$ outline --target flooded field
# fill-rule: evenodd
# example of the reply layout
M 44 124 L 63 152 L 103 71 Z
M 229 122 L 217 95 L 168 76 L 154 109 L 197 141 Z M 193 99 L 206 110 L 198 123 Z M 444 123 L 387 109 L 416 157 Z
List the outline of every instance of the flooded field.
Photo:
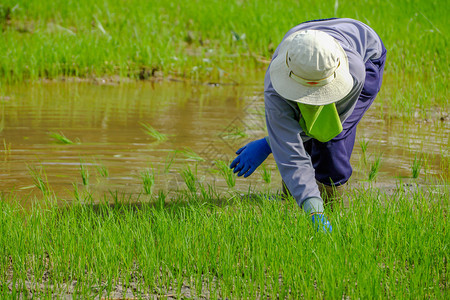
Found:
M 61 199 L 73 200 L 74 190 L 86 190 L 95 195 L 102 195 L 111 191 L 134 196 L 143 195 L 142 173 L 148 170 L 154 180 L 153 191 L 186 189 L 181 173 L 189 168 L 202 181 L 220 188 L 227 186 L 215 163 L 218 159 L 228 163 L 235 157 L 234 152 L 249 141 L 265 136 L 264 106 L 261 79 L 252 84 L 239 85 L 192 84 L 184 82 L 142 82 L 121 84 L 67 83 L 38 83 L 6 87 L 0 96 L 0 192 L 26 196 L 41 193 L 36 186 L 36 178 L 42 178 Z M 381 163 L 376 182 L 392 183 L 398 177 L 411 178 L 413 161 L 420 161 L 420 170 L 418 180 L 424 181 L 435 178 L 449 178 L 448 166 L 450 125 L 447 117 L 428 120 L 420 117 L 407 123 L 394 118 L 381 117 L 380 110 L 384 109 L 379 100 L 368 112 L 360 124 L 355 150 L 352 156 L 354 169 L 353 181 L 367 180 L 369 171 L 378 158 Z M 277 190 L 281 184 L 272 155 L 266 162 L 266 168 L 271 176 L 270 180 L 264 180 L 261 170 L 257 170 L 250 178 L 236 180 L 236 188 L 245 192 L 250 188 L 257 190 Z M 154 128 L 160 135 L 148 133 Z

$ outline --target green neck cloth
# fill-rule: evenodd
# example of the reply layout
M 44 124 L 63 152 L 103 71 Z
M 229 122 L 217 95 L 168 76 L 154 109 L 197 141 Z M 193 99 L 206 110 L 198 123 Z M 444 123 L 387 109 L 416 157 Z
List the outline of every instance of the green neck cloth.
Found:
M 297 103 L 301 113 L 299 123 L 305 133 L 309 136 L 321 142 L 326 142 L 337 136 L 343 129 L 335 104 L 336 103 L 320 106 L 309 105 Z

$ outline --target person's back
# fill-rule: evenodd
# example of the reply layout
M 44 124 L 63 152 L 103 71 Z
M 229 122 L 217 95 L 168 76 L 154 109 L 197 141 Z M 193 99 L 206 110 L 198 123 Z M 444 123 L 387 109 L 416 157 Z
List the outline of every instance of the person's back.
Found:
M 340 189 L 350 178 L 352 171 L 350 159 L 356 137 L 356 126 L 375 98 L 381 86 L 386 50 L 379 36 L 368 26 L 359 21 L 350 19 L 327 19 L 304 22 L 290 29 L 276 50 L 266 73 L 264 87 L 265 108 L 268 137 L 250 143 L 237 151 L 238 156 L 230 166 L 238 176 L 249 176 L 272 152 L 282 177 L 284 190 L 295 198 L 299 206 L 309 213 L 322 214 L 324 210 L 322 197 L 327 198 L 327 192 L 333 189 Z

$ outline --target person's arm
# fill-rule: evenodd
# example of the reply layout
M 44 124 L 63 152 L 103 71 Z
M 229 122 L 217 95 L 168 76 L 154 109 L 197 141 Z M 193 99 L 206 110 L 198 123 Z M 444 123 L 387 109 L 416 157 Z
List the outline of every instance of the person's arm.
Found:
M 281 175 L 287 187 L 299 206 L 303 207 L 304 202 L 310 198 L 316 198 L 315 203 L 322 202 L 321 208 L 316 204 L 314 210 L 322 210 L 317 212 L 323 212 L 323 203 L 315 180 L 315 172 L 310 158 L 303 146 L 303 141 L 300 134 L 302 130 L 298 122 L 298 112 L 295 108 L 295 103 L 291 103 L 279 96 L 273 89 L 271 85 L 268 71 L 266 75 L 265 102 L 266 123 L 269 136 L 270 146 Z

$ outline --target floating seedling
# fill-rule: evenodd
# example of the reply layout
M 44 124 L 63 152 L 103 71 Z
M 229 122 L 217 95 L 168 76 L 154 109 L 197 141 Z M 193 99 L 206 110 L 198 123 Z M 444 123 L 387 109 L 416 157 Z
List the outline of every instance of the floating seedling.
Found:
M 141 126 L 143 126 L 143 129 L 146 134 L 154 139 L 159 142 L 163 142 L 167 140 L 168 138 L 169 137 L 165 134 L 161 133 L 155 129 L 155 128 L 148 124 L 140 122 Z
M 61 144 L 74 144 L 74 142 L 68 138 L 62 133 L 58 133 L 52 132 L 48 134 L 50 135 L 49 136 L 54 139 L 55 142 Z
M 248 135 L 245 130 L 245 129 L 239 126 L 231 125 L 226 128 L 224 132 L 220 134 L 220 137 L 224 139 L 237 139 L 246 138 L 249 136 Z
M 177 151 L 187 158 L 191 160 L 193 160 L 199 162 L 204 161 L 204 159 L 191 149 L 189 148 L 185 148 L 182 150 Z

